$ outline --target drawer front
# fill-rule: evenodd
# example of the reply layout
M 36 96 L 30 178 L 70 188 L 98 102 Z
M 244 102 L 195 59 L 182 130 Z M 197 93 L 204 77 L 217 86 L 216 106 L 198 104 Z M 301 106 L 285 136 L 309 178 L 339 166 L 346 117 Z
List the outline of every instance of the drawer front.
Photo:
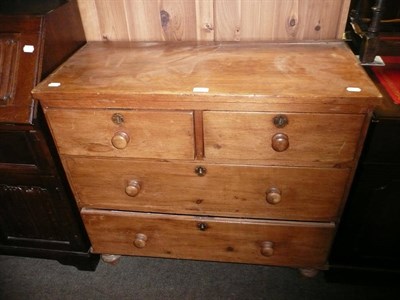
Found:
M 48 109 L 46 114 L 60 154 L 99 156 L 148 158 L 169 159 L 194 159 L 194 142 L 193 113 L 189 111 L 182 112 L 172 111 L 127 111 L 105 110 L 68 110 Z
M 69 157 L 64 159 L 75 195 L 80 207 L 89 207 L 110 209 L 204 215 L 237 216 L 241 217 L 329 221 L 336 218 L 343 195 L 345 186 L 349 173 L 348 169 L 270 167 L 217 165 L 209 164 L 203 165 L 205 176 L 199 176 L 195 171 L 199 165 L 180 163 L 158 163 L 140 162 L 123 159 L 77 158 Z
M 204 123 L 204 137 L 205 157 L 212 160 L 217 159 L 225 160 L 229 159 L 263 161 L 293 161 L 297 164 L 304 162 L 338 163 L 352 161 L 356 151 L 360 134 L 364 121 L 364 115 L 314 114 L 281 114 L 249 112 L 218 112 L 211 111 L 203 113 Z
M 324 224 L 309 223 L 253 221 L 245 219 L 221 218 L 214 218 L 137 213 L 83 209 L 82 216 L 95 253 L 100 253 L 194 259 L 249 263 L 286 266 L 305 267 L 321 267 L 325 264 L 327 254 L 333 235 L 333 225 L 328 223 Z

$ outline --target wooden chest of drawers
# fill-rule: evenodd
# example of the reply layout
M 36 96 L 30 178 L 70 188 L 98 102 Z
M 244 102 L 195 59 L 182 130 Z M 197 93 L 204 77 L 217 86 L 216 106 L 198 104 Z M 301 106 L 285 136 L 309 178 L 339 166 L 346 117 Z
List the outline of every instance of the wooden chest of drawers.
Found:
M 34 96 L 41 101 L 95 252 L 105 254 L 151 256 L 237 262 L 319 269 L 324 267 L 358 159 L 373 107 L 378 103 L 381 96 L 345 45 L 340 42 L 297 44 L 238 44 L 89 43 L 34 90 Z

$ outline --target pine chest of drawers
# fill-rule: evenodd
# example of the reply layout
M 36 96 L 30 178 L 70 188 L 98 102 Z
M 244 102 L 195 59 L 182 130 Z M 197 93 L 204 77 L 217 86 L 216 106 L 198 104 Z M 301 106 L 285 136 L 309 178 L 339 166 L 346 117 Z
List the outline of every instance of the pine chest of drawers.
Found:
M 373 108 L 379 101 L 381 96 L 345 45 L 341 42 L 296 44 L 240 43 L 205 44 L 191 43 L 172 44 L 152 43 L 89 43 L 34 90 L 34 97 L 40 100 L 79 207 L 95 253 L 209 260 L 297 267 L 303 269 L 320 269 L 324 267 L 358 159 Z

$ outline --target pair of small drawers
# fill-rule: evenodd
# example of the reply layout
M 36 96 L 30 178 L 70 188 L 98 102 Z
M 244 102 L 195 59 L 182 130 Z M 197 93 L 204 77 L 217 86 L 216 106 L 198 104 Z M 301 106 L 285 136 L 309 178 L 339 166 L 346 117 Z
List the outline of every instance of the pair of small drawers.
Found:
M 182 160 L 194 160 L 196 148 L 203 147 L 204 161 L 240 161 L 261 164 L 273 162 L 280 164 L 284 161 L 297 165 L 307 165 L 314 163 L 336 164 L 353 161 L 361 129 L 365 116 L 360 114 L 283 114 L 259 112 L 243 112 L 209 111 L 202 112 L 200 122 L 194 120 L 194 111 L 145 111 L 127 110 L 123 111 L 103 110 L 54 110 L 47 110 L 47 116 L 56 137 L 58 149 L 61 154 L 93 156 Z
M 48 109 L 47 115 L 79 206 L 95 252 L 105 253 L 230 261 L 304 267 L 316 267 L 324 264 L 334 231 L 334 227 L 351 169 L 332 167 L 353 161 L 364 119 L 364 115 L 324 114 L 285 114 L 252 112 L 203 111 L 200 118 L 191 111 L 81 110 Z M 198 148 L 202 148 L 202 157 L 198 159 Z

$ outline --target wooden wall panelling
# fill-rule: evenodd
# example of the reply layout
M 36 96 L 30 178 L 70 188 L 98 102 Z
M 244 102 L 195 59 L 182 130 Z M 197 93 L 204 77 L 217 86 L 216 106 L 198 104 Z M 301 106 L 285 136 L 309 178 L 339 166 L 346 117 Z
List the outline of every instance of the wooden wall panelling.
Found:
M 340 38 L 345 26 L 350 0 L 150 0 L 78 0 L 86 34 L 88 40 L 105 40 L 159 41 L 201 40 L 234 41 L 274 41 L 297 40 L 327 40 Z
M 336 38 L 338 39 L 342 39 L 343 38 L 343 34 L 345 31 L 346 24 L 348 19 L 349 10 L 350 8 L 351 0 L 342 0 L 341 2 L 342 4 L 341 13 L 338 21 Z
M 327 39 L 341 39 L 343 34 L 348 12 L 349 0 L 340 1 L 334 0 L 301 0 L 299 7 L 299 15 L 303 16 L 303 20 L 299 20 L 301 29 L 298 36 L 302 39 L 312 40 Z M 325 4 L 321 6 L 321 2 Z
M 105 40 L 129 40 L 129 35 L 126 10 L 125 1 L 117 0 L 94 0 L 97 8 L 98 16 L 100 27 L 102 34 L 102 38 Z
M 127 14 L 129 31 L 130 36 L 130 40 L 145 41 L 150 41 L 154 40 L 157 41 L 163 40 L 163 32 L 162 32 L 160 12 L 158 2 L 160 1 L 142 1 L 126 1 Z
M 149 18 L 142 18 L 140 25 L 131 18 L 128 23 L 133 32 L 138 33 L 131 36 L 131 40 L 162 40 L 169 41 L 192 40 L 197 40 L 196 31 L 196 3 L 192 0 L 169 0 L 147 1 L 133 0 L 135 1 L 126 1 L 129 5 L 129 11 L 133 12 L 139 8 L 143 10 L 142 14 L 149 16 Z M 144 37 L 140 32 L 142 27 L 146 27 L 150 28 L 151 35 Z M 140 14 L 140 10 L 136 12 Z
M 95 0 L 78 0 L 78 4 L 80 12 L 85 33 L 86 39 L 91 41 L 102 40 L 102 36 L 99 22 L 97 9 L 96 5 Z
M 213 41 L 215 35 L 214 12 L 214 0 L 195 0 L 196 4 L 196 12 L 197 28 L 196 26 L 197 34 L 197 39 L 204 41 Z
M 222 41 L 233 41 L 231 40 L 240 41 L 241 19 L 241 0 L 214 0 L 214 10 L 215 32 L 215 39 Z
M 169 41 L 192 40 L 214 40 L 213 25 L 213 0 L 156 0 L 152 1 L 138 0 L 79 0 L 79 4 L 82 17 L 84 21 L 85 30 L 88 40 L 119 40 L 142 41 Z
M 266 41 L 285 40 L 309 40 L 332 39 L 340 38 L 345 26 L 340 23 L 345 22 L 348 10 L 349 0 L 284 0 L 280 1 L 276 0 L 215 0 L 216 40 L 262 40 Z

